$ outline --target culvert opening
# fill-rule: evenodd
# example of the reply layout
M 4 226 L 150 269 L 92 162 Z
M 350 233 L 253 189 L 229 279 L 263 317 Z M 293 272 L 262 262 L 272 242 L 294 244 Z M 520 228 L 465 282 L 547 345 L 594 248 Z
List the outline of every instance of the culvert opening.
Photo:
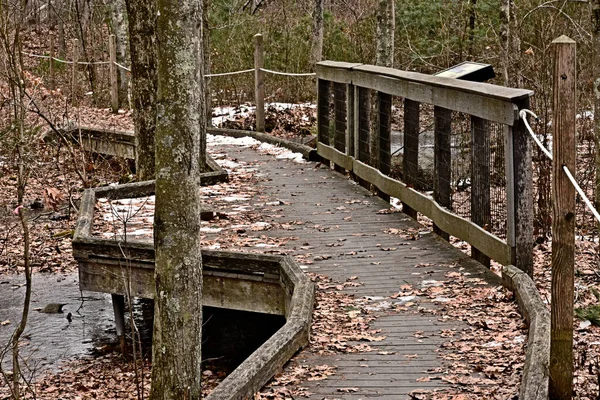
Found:
M 285 316 L 204 306 L 203 311 L 202 356 L 203 367 L 220 373 L 229 374 L 285 324 Z M 133 314 L 136 325 L 141 338 L 143 352 L 149 359 L 151 355 L 154 301 L 150 299 L 134 299 Z M 126 326 L 130 327 L 128 310 Z M 130 329 L 127 329 L 127 336 L 131 339 Z

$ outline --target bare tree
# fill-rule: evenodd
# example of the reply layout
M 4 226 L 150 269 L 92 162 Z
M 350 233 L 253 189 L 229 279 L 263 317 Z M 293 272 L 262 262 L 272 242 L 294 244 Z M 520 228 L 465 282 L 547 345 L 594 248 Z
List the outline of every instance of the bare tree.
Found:
M 376 65 L 388 67 L 393 67 L 394 59 L 395 12 L 394 0 L 378 0 L 376 15 L 377 22 L 376 29 Z M 373 101 L 375 117 L 373 120 L 371 139 L 371 165 L 378 168 L 380 161 L 380 150 L 379 119 L 380 111 L 391 116 L 391 102 L 383 106 L 377 98 Z M 381 111 L 381 107 L 387 108 Z
M 139 180 L 148 180 L 154 178 L 155 164 L 155 145 L 154 141 L 157 115 L 156 104 L 157 79 L 156 72 L 156 6 L 154 0 L 126 0 L 130 37 L 130 46 L 132 81 L 132 95 L 133 99 L 136 149 L 136 172 Z
M 592 44 L 591 48 L 592 52 L 592 69 L 593 89 L 594 111 L 594 137 L 596 150 L 595 161 L 595 205 L 596 209 L 600 209 L 600 0 L 592 0 L 591 4 Z
M 311 46 L 311 64 L 315 64 L 320 61 L 321 61 L 322 57 L 323 42 L 324 26 L 323 27 L 324 21 L 324 0 L 315 0 L 315 7 L 313 13 L 313 22 Z
M 0 38 L 2 51 L 1 61 L 9 89 L 11 102 L 11 123 L 8 133 L 14 135 L 16 144 L 15 148 L 17 173 L 17 207 L 15 211 L 19 217 L 23 233 L 23 261 L 26 283 L 26 290 L 21 319 L 12 337 L 12 397 L 17 400 L 21 398 L 22 373 L 20 368 L 19 341 L 26 328 L 30 305 L 32 287 L 30 257 L 30 242 L 29 225 L 23 205 L 29 172 L 26 147 L 26 123 L 25 119 L 26 107 L 25 78 L 23 72 L 21 30 L 25 23 L 27 0 L 20 0 L 12 4 L 0 4 Z
M 129 64 L 128 20 L 125 0 L 113 0 L 110 5 L 111 11 L 111 27 L 116 39 L 116 44 L 117 62 L 123 65 Z M 127 71 L 119 67 L 119 99 L 126 99 L 127 97 L 129 79 Z
M 158 0 L 157 5 L 157 27 L 158 53 L 157 62 L 158 84 L 158 107 L 156 133 L 156 199 L 154 236 L 156 260 L 155 278 L 156 282 L 151 399 L 199 399 L 201 394 L 202 266 L 200 239 L 200 201 L 198 187 L 198 175 L 202 168 L 202 156 L 200 152 L 205 140 L 205 131 L 202 32 L 202 0 Z

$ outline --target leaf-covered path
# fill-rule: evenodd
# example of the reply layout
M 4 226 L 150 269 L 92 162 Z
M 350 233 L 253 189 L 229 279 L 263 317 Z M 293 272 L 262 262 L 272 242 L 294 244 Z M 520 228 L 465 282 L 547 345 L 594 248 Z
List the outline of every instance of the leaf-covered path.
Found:
M 295 163 L 285 160 L 277 160 L 248 148 L 217 146 L 218 157 L 241 163 L 255 170 L 253 181 L 254 193 L 243 202 L 213 200 L 214 211 L 238 213 L 252 210 L 251 225 L 237 228 L 236 233 L 245 239 L 228 242 L 225 231 L 205 229 L 207 242 L 224 244 L 229 249 L 281 252 L 294 255 L 305 271 L 320 275 L 318 288 L 338 290 L 353 297 L 358 302 L 345 304 L 339 299 L 348 316 L 346 320 L 329 317 L 327 302 L 320 303 L 318 294 L 310 347 L 299 353 L 286 368 L 285 374 L 263 391 L 264 398 L 303 395 L 312 398 L 409 398 L 429 398 L 435 389 L 469 385 L 468 391 L 476 397 L 486 394 L 500 398 L 508 398 L 518 390 L 525 337 L 522 320 L 507 295 L 498 286 L 499 278 L 418 223 L 342 175 L 315 163 Z M 366 321 L 371 323 L 363 335 L 344 335 Z M 505 388 L 492 388 L 501 374 Z

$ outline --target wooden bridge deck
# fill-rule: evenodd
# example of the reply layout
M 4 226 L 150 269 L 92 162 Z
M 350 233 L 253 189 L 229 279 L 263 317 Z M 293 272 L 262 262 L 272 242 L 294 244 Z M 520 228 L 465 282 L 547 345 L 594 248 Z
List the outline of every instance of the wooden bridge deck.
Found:
M 245 206 L 249 205 L 268 222 L 277 226 L 299 220 L 303 224 L 291 225 L 295 230 L 282 229 L 253 232 L 248 230 L 247 235 L 259 237 L 265 235 L 275 238 L 296 237 L 284 246 L 273 250 L 284 250 L 292 255 L 301 256 L 311 253 L 311 257 L 298 259 L 301 265 L 307 259 L 314 262 L 305 266 L 307 271 L 325 275 L 341 283 L 354 275 L 361 286 L 347 287 L 345 291 L 357 297 L 370 297 L 381 301 L 398 292 L 401 285 L 408 284 L 419 289 L 425 280 L 448 281 L 446 274 L 452 269 L 448 266 L 458 264 L 474 276 L 478 276 L 493 284 L 499 283 L 498 277 L 490 272 L 458 250 L 403 213 L 379 213 L 383 209 L 389 208 L 389 204 L 340 174 L 314 163 L 299 164 L 275 159 L 246 148 L 219 146 L 216 150 L 227 155 L 227 159 L 253 164 L 259 171 L 258 192 Z M 371 325 L 371 329 L 380 329 L 385 340 L 367 343 L 376 351 L 361 353 L 320 356 L 305 350 L 297 355 L 293 363 L 305 365 L 336 365 L 337 369 L 335 374 L 324 380 L 302 382 L 315 399 L 332 398 L 408 398 L 408 393 L 416 389 L 434 389 L 444 386 L 443 381 L 416 382 L 417 378 L 427 376 L 426 371 L 441 366 L 437 348 L 445 340 L 439 335 L 442 329 L 460 329 L 466 327 L 457 322 L 439 322 L 439 316 L 381 311 L 380 315 Z M 390 227 L 419 235 L 418 240 L 385 233 Z M 439 306 L 421 298 L 421 306 L 434 308 Z M 224 207 L 235 208 L 239 203 L 220 204 Z M 415 337 L 415 331 L 423 331 L 422 339 Z M 353 388 L 346 394 L 342 388 Z M 418 264 L 428 266 L 415 269 Z M 208 235 L 216 239 L 218 235 Z

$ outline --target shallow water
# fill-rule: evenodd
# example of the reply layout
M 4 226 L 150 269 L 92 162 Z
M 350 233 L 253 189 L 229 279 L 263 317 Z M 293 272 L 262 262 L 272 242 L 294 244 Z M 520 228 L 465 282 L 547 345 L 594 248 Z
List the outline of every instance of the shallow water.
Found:
M 21 340 L 21 351 L 22 363 L 37 374 L 48 371 L 58 371 L 61 362 L 90 354 L 93 349 L 107 343 L 117 341 L 110 295 L 92 292 L 80 293 L 77 273 L 67 275 L 45 274 L 34 274 L 33 281 L 32 302 L 26 330 Z M 0 322 L 10 321 L 10 323 L 0 326 L 0 352 L 7 345 L 20 320 L 25 293 L 24 275 L 0 275 Z M 37 308 L 41 309 L 49 303 L 66 303 L 61 314 L 46 314 L 33 310 Z M 9 350 L 2 360 L 2 367 L 10 370 L 12 356 Z M 72 313 L 72 322 L 67 321 L 68 313 Z

